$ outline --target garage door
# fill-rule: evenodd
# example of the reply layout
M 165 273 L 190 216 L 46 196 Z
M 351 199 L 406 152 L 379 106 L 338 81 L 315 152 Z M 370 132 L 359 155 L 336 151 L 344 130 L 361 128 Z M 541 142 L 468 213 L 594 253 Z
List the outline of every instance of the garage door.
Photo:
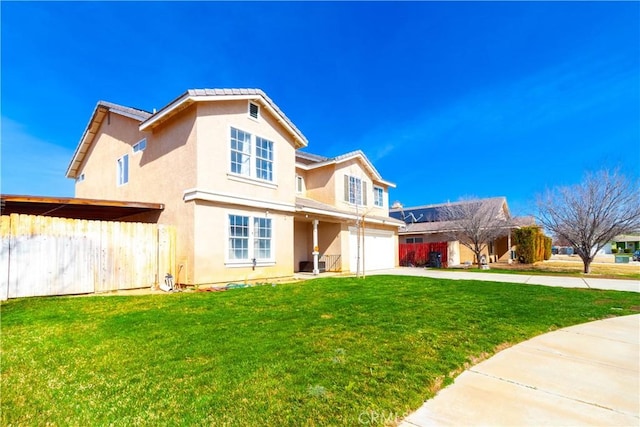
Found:
M 365 233 L 364 244 L 361 239 L 360 256 L 360 266 L 362 267 L 364 257 L 364 272 L 369 271 L 383 269 L 394 268 L 396 259 L 395 250 L 395 242 L 396 238 L 393 232 L 387 231 L 365 229 Z M 357 229 L 354 227 L 350 227 L 350 264 L 351 272 L 356 272 L 358 264 L 358 248 Z

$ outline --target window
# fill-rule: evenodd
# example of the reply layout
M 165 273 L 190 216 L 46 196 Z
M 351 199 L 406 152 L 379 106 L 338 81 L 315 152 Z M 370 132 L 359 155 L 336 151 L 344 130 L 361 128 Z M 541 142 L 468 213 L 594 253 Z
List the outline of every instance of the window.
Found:
M 125 155 L 117 160 L 117 185 L 120 186 L 128 183 L 128 173 L 129 169 L 128 164 L 128 155 Z
M 250 262 L 255 258 L 256 261 L 267 261 L 272 260 L 272 220 L 269 218 L 253 217 L 231 214 L 229 217 L 229 247 L 228 257 L 230 261 L 241 261 Z
M 273 142 L 260 137 L 256 137 L 256 178 L 272 181 L 273 179 Z
M 249 176 L 250 172 L 251 139 L 251 134 L 232 128 L 231 128 L 231 172 L 237 174 Z
M 378 207 L 383 207 L 384 205 L 384 200 L 383 195 L 384 197 L 384 192 L 383 188 L 375 186 L 374 187 L 373 189 L 374 193 L 374 205 Z
M 356 205 L 367 205 L 366 183 L 359 178 L 351 176 L 345 175 L 344 186 L 344 190 L 345 196 L 344 198 L 345 202 Z
M 256 136 L 255 137 L 249 133 L 231 127 L 231 150 L 230 169 L 231 173 L 241 175 L 252 178 L 273 182 L 274 180 L 274 142 L 264 138 Z
M 419 237 L 420 238 L 406 238 L 406 243 L 411 243 L 409 244 L 418 243 L 423 243 L 423 238 Z
M 83 173 L 79 175 L 78 175 L 76 179 L 77 184 L 78 183 L 84 181 L 85 177 L 85 174 Z
M 249 217 L 234 215 L 229 215 L 229 222 L 230 226 L 229 237 L 229 260 L 248 260 L 249 258 L 248 248 L 249 236 Z
M 256 103 L 249 102 L 249 116 L 252 118 L 257 119 L 259 114 L 259 105 L 255 104 Z
M 139 141 L 139 142 L 133 145 L 133 154 L 144 151 L 146 147 L 146 142 L 147 144 L 146 138 Z
M 296 177 L 296 192 L 299 193 L 303 193 L 304 191 L 304 180 L 302 176 L 298 175 Z
M 271 259 L 271 219 L 265 218 L 254 218 L 254 258 L 262 260 Z

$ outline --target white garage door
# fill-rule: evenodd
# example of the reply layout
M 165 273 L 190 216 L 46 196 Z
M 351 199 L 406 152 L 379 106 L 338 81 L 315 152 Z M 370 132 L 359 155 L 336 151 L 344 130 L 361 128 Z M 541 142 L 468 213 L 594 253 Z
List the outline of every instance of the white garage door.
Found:
M 361 273 L 364 259 L 364 272 L 368 271 L 392 268 L 395 266 L 395 237 L 394 233 L 389 231 L 373 230 L 365 229 L 364 243 L 361 238 L 360 253 L 360 268 Z M 356 272 L 358 264 L 358 248 L 357 229 L 354 227 L 350 227 L 350 264 L 351 272 Z

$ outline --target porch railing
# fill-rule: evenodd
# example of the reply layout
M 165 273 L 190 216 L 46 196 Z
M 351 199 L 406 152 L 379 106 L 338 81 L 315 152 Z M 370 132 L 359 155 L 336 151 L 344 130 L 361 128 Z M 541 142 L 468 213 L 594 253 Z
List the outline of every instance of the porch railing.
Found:
M 325 271 L 330 272 L 342 272 L 341 259 L 341 255 L 323 255 L 319 260 L 325 262 Z

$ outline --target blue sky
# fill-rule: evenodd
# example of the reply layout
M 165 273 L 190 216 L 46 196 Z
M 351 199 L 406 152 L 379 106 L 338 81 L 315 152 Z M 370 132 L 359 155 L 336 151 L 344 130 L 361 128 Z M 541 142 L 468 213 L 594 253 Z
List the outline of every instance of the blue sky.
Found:
M 640 175 L 640 2 L 263 2 L 2 2 L 1 7 L 1 192 L 12 194 L 73 196 L 73 182 L 63 175 L 98 99 L 147 110 L 159 109 L 189 88 L 262 88 L 309 139 L 308 151 L 330 157 L 361 148 L 385 178 L 397 184 L 389 199 L 411 206 L 443 202 L 464 197 L 506 196 L 514 214 L 530 214 L 535 196 L 549 187 L 578 183 L 585 172 L 617 167 L 634 179 Z

